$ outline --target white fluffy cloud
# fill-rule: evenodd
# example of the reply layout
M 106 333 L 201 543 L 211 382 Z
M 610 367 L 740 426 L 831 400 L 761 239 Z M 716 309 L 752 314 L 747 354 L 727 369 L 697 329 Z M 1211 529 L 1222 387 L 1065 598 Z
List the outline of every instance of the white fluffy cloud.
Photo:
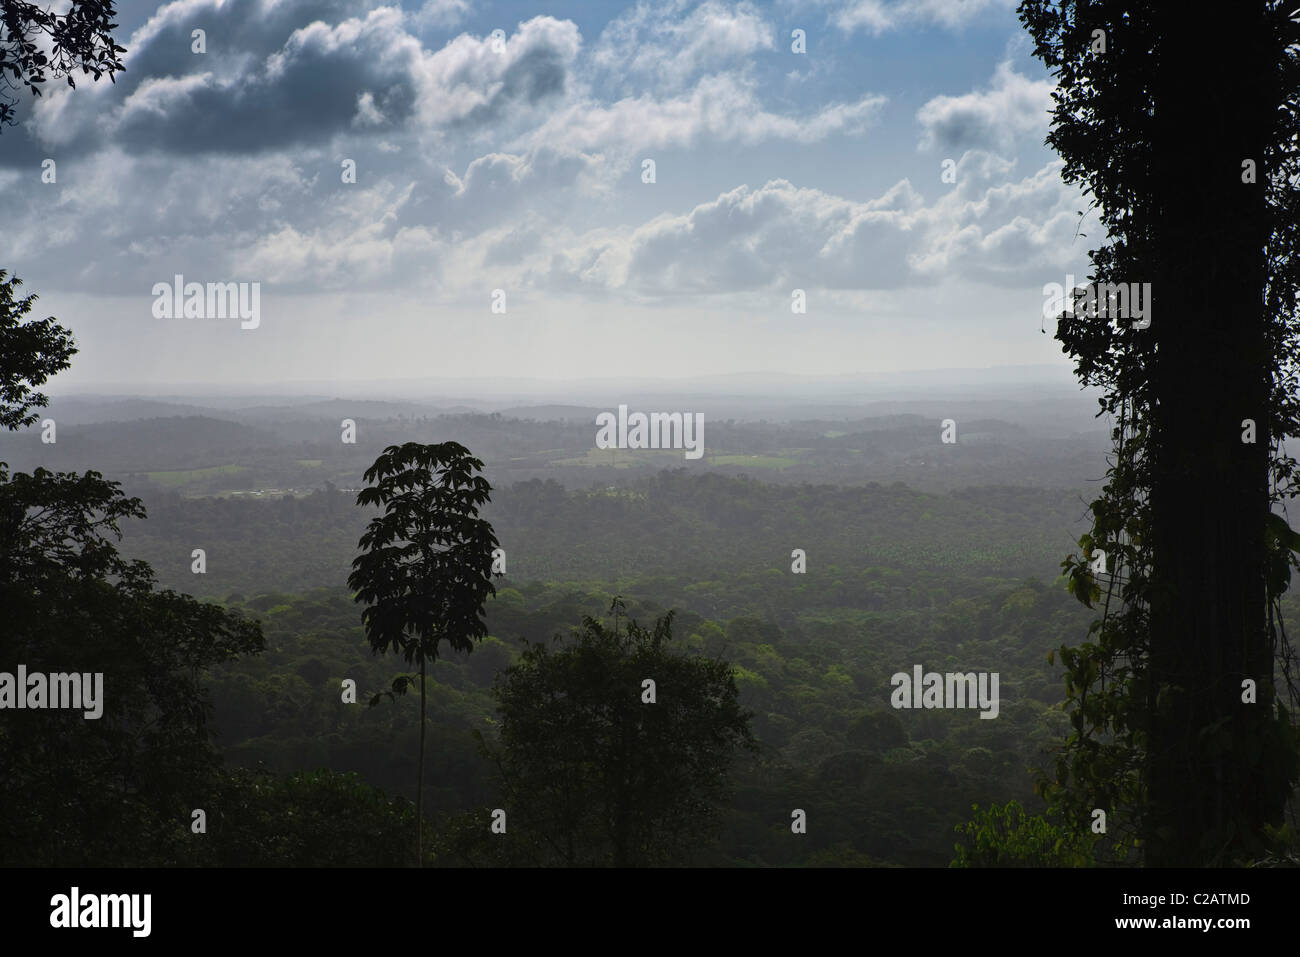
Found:
M 916 119 L 924 131 L 919 146 L 926 149 L 938 146 L 947 150 L 986 149 L 1012 151 L 1024 138 L 1032 137 L 1041 143 L 1049 128 L 1053 84 L 1049 79 L 1033 80 L 1015 72 L 1010 63 L 1005 61 L 998 65 L 989 89 L 956 96 L 937 95 L 918 110 Z
M 567 77 L 583 41 L 575 23 L 537 16 L 523 24 L 498 48 L 490 36 L 478 38 L 462 33 L 438 51 L 422 58 L 418 68 L 420 87 L 419 112 L 422 122 L 430 126 L 458 128 L 500 120 L 511 107 L 528 107 L 566 91 Z
M 729 74 L 703 76 L 692 89 L 673 97 L 659 98 L 649 95 L 625 98 L 609 104 L 586 100 L 574 102 L 549 116 L 544 123 L 525 137 L 525 143 L 563 143 L 578 149 L 659 148 L 692 146 L 706 140 L 725 143 L 754 144 L 764 140 L 817 142 L 835 133 L 860 134 L 875 121 L 886 97 L 869 94 L 852 103 L 832 103 L 809 114 L 784 114 L 764 110 L 755 85 Z
M 418 27 L 443 28 L 453 26 L 465 18 L 471 10 L 468 0 L 426 0 L 412 19 Z
M 905 179 L 874 200 L 859 202 L 776 179 L 756 188 L 740 186 L 680 215 L 663 215 L 633 229 L 592 231 L 551 256 L 551 278 L 561 286 L 591 284 L 651 298 L 802 287 L 868 290 L 930 285 L 955 276 L 995 283 L 1040 282 L 1071 255 L 1078 193 L 1060 182 L 1059 163 L 1050 163 L 1032 176 L 1009 182 L 1010 162 L 985 154 L 969 153 L 957 164 L 958 185 L 928 205 Z

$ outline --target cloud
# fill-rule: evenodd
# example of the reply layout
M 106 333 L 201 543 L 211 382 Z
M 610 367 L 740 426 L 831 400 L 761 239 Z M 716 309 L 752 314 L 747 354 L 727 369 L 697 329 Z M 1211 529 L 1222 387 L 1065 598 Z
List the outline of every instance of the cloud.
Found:
M 875 35 L 908 27 L 938 26 L 949 29 L 959 29 L 990 9 L 1004 11 L 1015 8 L 1016 0 L 852 0 L 836 5 L 830 16 L 830 22 L 848 34 L 860 29 Z
M 875 203 L 856 203 L 813 189 L 797 187 L 787 180 L 773 180 L 758 188 L 738 187 L 681 215 L 664 215 L 627 232 L 600 231 L 555 258 L 553 265 L 563 276 L 653 297 L 727 293 L 785 286 L 892 286 L 907 272 L 902 252 L 906 244 L 873 241 L 907 232 L 911 227 L 911 213 L 919 200 L 905 183 Z
M 403 32 L 401 11 L 381 7 L 361 19 L 348 19 L 333 27 L 319 21 L 294 31 L 279 50 L 244 72 L 210 72 L 148 81 L 127 98 L 119 111 L 114 138 L 130 147 L 160 148 L 170 152 L 252 152 L 318 141 L 352 125 L 361 101 L 369 104 L 369 118 L 380 128 L 402 123 L 412 112 L 416 93 L 410 75 L 421 54 L 419 44 Z
M 757 188 L 739 186 L 680 215 L 663 215 L 634 228 L 594 230 L 551 256 L 548 279 L 562 289 L 589 284 L 651 298 L 724 294 L 760 289 L 826 288 L 868 290 L 931 285 L 953 276 L 1001 284 L 1041 282 L 1071 250 L 1077 193 L 1061 184 L 1058 161 L 1019 181 L 1004 181 L 1012 163 L 987 154 L 969 153 L 957 164 L 958 186 L 928 205 L 905 179 L 874 200 L 860 202 L 775 179 Z
M 334 155 L 207 156 L 180 165 L 163 156 L 133 156 L 116 149 L 82 166 L 61 185 L 15 211 L 10 223 L 11 259 L 33 283 L 46 276 L 66 288 L 130 294 L 181 271 L 207 281 L 260 280 L 282 293 L 341 289 L 438 290 L 443 294 L 501 286 L 662 301 L 776 289 L 881 290 L 927 287 L 954 276 L 1003 285 L 1040 283 L 1062 271 L 1061 261 L 1078 255 L 1078 193 L 1061 182 L 1059 161 L 1016 179 L 1013 161 L 983 152 L 967 152 L 957 164 L 957 184 L 927 201 L 906 178 L 872 199 L 856 200 L 782 179 L 735 187 L 692 207 L 624 225 L 610 225 L 610 210 L 617 199 L 604 154 L 540 146 L 532 151 L 484 153 L 459 170 L 403 165 L 383 176 L 371 172 L 381 153 L 358 165 L 358 184 L 342 184 Z
M 1015 72 L 1009 61 L 997 66 L 990 88 L 957 96 L 936 96 L 918 110 L 916 118 L 924 131 L 918 148 L 927 149 L 937 146 L 948 150 L 983 149 L 1014 151 L 1019 140 L 1032 135 L 1041 143 L 1048 130 L 1053 103 L 1051 95 L 1054 85 L 1050 80 L 1032 80 Z
M 84 91 L 58 90 L 35 105 L 32 129 L 38 141 L 83 153 L 109 142 L 131 152 L 158 151 L 180 154 L 253 153 L 322 143 L 356 128 L 370 132 L 471 133 L 562 95 L 582 40 L 575 24 L 540 16 L 519 25 L 498 51 L 492 40 L 463 34 L 431 53 L 408 31 L 413 21 L 396 6 L 381 7 L 331 23 L 336 4 L 287 0 L 272 4 L 239 0 L 182 0 L 164 7 L 130 39 L 129 80 Z M 207 53 L 191 53 L 190 28 L 206 30 Z
M 309 0 L 182 0 L 161 8 L 135 35 L 130 81 L 43 98 L 38 108 L 47 133 L 60 140 L 58 185 L 15 189 L 6 229 L 13 260 L 34 283 L 40 276 L 57 287 L 132 294 L 178 272 L 212 281 L 261 280 L 284 295 L 311 290 L 451 291 L 492 286 L 578 291 L 590 297 L 660 299 L 794 287 L 857 290 L 917 288 L 954 274 L 1015 283 L 1073 235 L 1075 203 L 1054 169 L 1017 180 L 1011 163 L 989 153 L 1028 130 L 1046 87 L 999 66 L 987 91 L 932 99 L 915 117 L 930 145 L 982 145 L 960 159 L 958 184 L 929 201 L 906 179 L 868 200 L 817 189 L 816 164 L 836 161 L 830 139 L 876 131 L 886 98 L 868 92 L 851 101 L 772 106 L 764 97 L 780 74 L 746 69 L 746 58 L 769 51 L 773 33 L 748 2 L 640 5 L 611 25 L 590 49 L 573 22 L 540 16 L 517 25 L 503 44 L 464 32 L 431 51 L 412 33 L 413 17 L 392 6 L 355 7 Z M 650 149 L 695 149 L 705 164 L 725 171 L 727 154 L 774 142 L 800 145 L 772 152 L 781 165 L 752 183 L 700 193 L 687 177 L 626 197 L 627 174 Z M 620 70 L 645 79 L 633 94 L 593 80 Z M 190 54 L 189 30 L 208 30 L 208 54 Z M 341 182 L 340 162 L 355 161 L 356 183 Z
M 27 166 L 44 154 L 88 156 L 109 146 L 128 154 L 245 155 L 332 148 L 342 155 L 356 155 L 366 141 L 421 157 L 490 145 L 522 154 L 546 148 L 606 155 L 611 173 L 630 162 L 633 149 L 699 146 L 706 143 L 750 145 L 769 140 L 815 143 L 837 134 L 859 135 L 876 122 L 886 98 L 868 93 L 851 102 L 816 103 L 780 111 L 767 106 L 750 66 L 752 57 L 774 49 L 774 30 L 751 3 L 714 0 L 691 6 L 679 0 L 663 8 L 644 2 L 608 25 L 591 55 L 582 59 L 583 39 L 575 23 L 541 15 L 522 23 L 500 45 L 490 36 L 459 35 L 428 51 L 413 33 L 419 18 L 393 6 L 326 0 L 178 0 L 159 9 L 129 40 L 128 70 L 122 81 L 85 90 L 56 90 L 35 104 L 29 128 L 1 163 Z M 191 30 L 206 30 L 207 53 L 191 52 Z M 636 92 L 621 92 L 616 77 L 629 81 Z
M 542 240 L 542 231 L 534 225 L 522 228 L 512 226 L 502 230 L 492 238 L 483 255 L 483 266 L 517 266 L 527 255 L 535 252 L 540 248 Z
M 340 158 L 333 151 L 191 156 L 180 162 L 166 154 L 131 154 L 113 147 L 88 159 L 60 161 L 58 184 L 23 190 L 5 225 L 10 261 L 23 265 L 23 278 L 109 294 L 130 294 L 176 272 L 203 274 L 214 280 L 242 279 L 273 282 L 282 293 L 318 289 L 426 287 L 440 283 L 460 244 L 473 252 L 465 275 L 476 274 L 484 259 L 483 243 L 496 245 L 491 261 L 511 265 L 536 246 L 510 234 L 535 223 L 538 242 L 559 224 L 587 226 L 589 217 L 600 211 L 611 181 L 603 155 L 546 147 L 520 153 L 492 152 L 476 158 L 454 171 L 433 159 L 386 154 L 380 146 L 356 156 L 356 183 L 342 182 Z M 31 177 L 31 172 L 0 175 L 0 184 Z
M 453 26 L 460 22 L 468 15 L 470 8 L 469 0 L 425 0 L 419 11 L 412 18 L 417 27 L 443 28 Z
M 440 183 L 420 187 L 402 211 L 400 222 L 438 224 L 461 235 L 472 235 L 491 229 L 529 210 L 556 222 L 575 215 L 575 195 L 590 199 L 606 191 L 610 177 L 603 155 L 546 146 L 520 153 L 493 152 L 472 160 L 461 175 L 447 169 Z
M 707 0 L 687 12 L 685 0 L 664 3 L 642 2 L 607 24 L 592 52 L 591 63 L 604 85 L 643 87 L 649 81 L 665 93 L 681 89 L 702 72 L 714 72 L 745 65 L 756 53 L 775 50 L 774 29 L 749 1 L 730 4 L 716 0 Z
M 564 93 L 572 63 L 577 56 L 582 42 L 577 26 L 570 21 L 560 21 L 550 17 L 536 17 L 520 25 L 515 35 L 508 37 L 500 50 L 490 37 L 476 38 L 464 33 L 421 61 L 419 69 L 420 95 L 419 109 L 421 121 L 427 126 L 457 130 L 496 123 L 510 108 L 527 108 Z
M 779 114 L 763 109 L 754 84 L 726 74 L 704 76 L 692 89 L 679 95 L 661 99 L 646 95 L 624 98 L 607 105 L 589 100 L 574 102 L 549 116 L 545 122 L 523 139 L 529 143 L 563 143 L 577 149 L 690 147 L 705 139 L 747 145 L 770 139 L 815 142 L 834 134 L 860 134 L 874 122 L 887 98 L 879 95 L 865 95 L 856 102 L 830 104 L 810 114 Z
M 1002 285 L 1036 281 L 1044 274 L 1053 275 L 1063 262 L 1073 261 L 1082 254 L 1077 235 L 1081 197 L 1076 187 L 1067 186 L 1060 178 L 1061 160 L 1051 160 L 1031 176 L 1018 180 L 1008 179 L 1014 162 L 982 152 L 969 152 L 957 164 L 957 185 L 931 207 L 925 241 L 914 250 L 908 262 L 917 276 L 930 278 L 955 276 Z

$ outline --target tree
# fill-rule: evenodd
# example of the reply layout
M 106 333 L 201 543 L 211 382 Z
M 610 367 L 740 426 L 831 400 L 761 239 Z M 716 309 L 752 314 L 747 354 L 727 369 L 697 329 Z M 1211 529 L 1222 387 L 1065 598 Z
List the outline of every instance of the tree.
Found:
M 74 73 L 78 69 L 98 80 L 104 75 L 114 82 L 114 74 L 126 70 L 117 54 L 127 51 L 115 44 L 112 32 L 119 26 L 112 20 L 116 15 L 113 0 L 72 0 L 66 13 L 56 14 L 35 4 L 16 0 L 0 0 L 0 81 L 10 90 L 28 89 L 34 96 L 41 96 L 41 87 L 48 79 L 65 79 L 70 87 L 75 87 Z M 0 94 L 0 130 L 5 125 L 14 125 L 14 106 L 17 96 Z M 52 58 L 42 50 L 41 35 L 52 44 Z
M 17 299 L 14 294 L 23 281 L 16 276 L 9 277 L 6 270 L 0 269 L 0 427 L 15 430 L 34 424 L 39 416 L 32 410 L 44 407 L 49 399 L 35 390 L 56 373 L 70 367 L 70 357 L 76 353 L 69 331 L 60 326 L 53 317 L 32 321 L 23 321 L 37 298 L 35 294 Z
M 668 613 L 648 630 L 629 620 L 622 633 L 585 616 L 580 631 L 560 651 L 552 652 L 542 643 L 530 644 L 518 663 L 499 676 L 494 690 L 501 719 L 499 744 L 484 746 L 497 766 L 517 850 L 515 863 L 632 866 L 659 865 L 683 860 L 710 839 L 718 806 L 726 793 L 731 759 L 736 748 L 757 749 L 749 727 L 751 715 L 740 707 L 730 664 L 722 660 L 674 653 L 671 649 L 673 613 Z
M 0 863 L 11 865 L 160 865 L 194 860 L 188 825 L 194 803 L 216 794 L 219 761 L 206 726 L 208 706 L 199 677 L 207 666 L 263 649 L 263 638 L 258 624 L 171 591 L 156 592 L 150 566 L 120 558 L 114 540 L 120 538 L 119 519 L 146 517 L 143 505 L 96 472 L 11 474 L 0 465 L 0 667 L 25 666 L 28 674 L 67 674 L 73 669 L 98 684 L 96 718 L 74 710 L 21 709 L 7 712 L 0 734 Z M 48 76 L 75 86 L 74 69 L 98 78 L 124 70 L 111 34 L 116 27 L 112 0 L 74 0 L 62 15 L 19 0 L 0 0 L 0 83 L 38 95 Z M 48 399 L 38 389 L 77 353 L 70 334 L 52 318 L 24 321 L 37 296 L 17 297 L 21 280 L 0 269 L 0 427 L 13 431 L 32 425 Z M 14 124 L 14 97 L 0 96 L 0 127 Z M 40 47 L 42 34 L 53 44 L 49 55 Z M 12 681 L 15 696 L 29 692 Z
M 13 676 L 23 664 L 28 674 L 99 674 L 98 717 L 86 718 L 84 710 L 8 709 L 0 729 L 0 863 L 11 865 L 165 865 L 187 861 L 190 812 L 214 793 L 219 761 L 206 726 L 208 707 L 200 676 L 208 666 L 263 649 L 259 625 L 174 591 L 154 592 L 152 571 L 146 563 L 121 559 L 114 543 L 121 517 L 145 517 L 143 506 L 96 472 L 10 474 L 0 467 L 0 669 Z
M 405 798 L 390 798 L 354 773 L 338 773 L 323 769 L 296 772 L 281 779 L 262 769 L 238 769 L 227 772 L 217 790 L 207 822 L 207 836 L 201 847 L 202 864 L 221 867 L 396 867 L 409 857 L 409 832 L 414 816 L 413 806 Z
M 127 51 L 114 43 L 112 33 L 117 27 L 113 0 L 72 0 L 66 13 L 56 14 L 24 0 L 0 0 L 0 84 L 14 90 L 25 87 L 38 97 L 48 69 L 51 78 L 65 78 L 75 88 L 73 73 L 77 67 L 97 80 L 104 75 L 112 78 L 125 68 L 116 54 Z M 30 311 L 36 295 L 16 299 L 14 294 L 21 280 L 0 269 L 0 427 L 13 430 L 33 424 L 37 417 L 30 410 L 45 406 L 46 396 L 34 391 L 52 375 L 68 367 L 70 356 L 76 353 L 70 334 L 52 318 L 26 323 L 19 321 Z M 0 93 L 0 128 L 15 124 L 13 106 L 17 99 Z M 52 41 L 53 60 L 41 49 L 36 39 L 43 34 Z
M 1050 142 L 1065 161 L 1063 176 L 1092 195 L 1110 242 L 1090 252 L 1094 284 L 1150 283 L 1150 326 L 1079 312 L 1061 318 L 1057 333 L 1084 384 L 1103 387 L 1102 412 L 1116 415 L 1115 454 L 1102 495 L 1092 504 L 1094 527 L 1064 564 L 1072 592 L 1088 605 L 1104 601 L 1103 613 L 1080 648 L 1061 648 L 1074 731 L 1043 791 L 1075 826 L 1083 827 L 1091 808 L 1105 808 L 1121 836 L 1118 848 L 1137 847 L 1148 865 L 1222 865 L 1261 854 L 1299 773 L 1295 732 L 1275 686 L 1275 660 L 1289 654 L 1280 625 L 1279 595 L 1288 586 L 1297 538 L 1271 508 L 1295 493 L 1295 461 L 1282 451 L 1281 440 L 1300 433 L 1300 401 L 1297 396 L 1300 193 L 1289 185 L 1299 172 L 1300 29 L 1277 0 L 1243 0 L 1215 25 L 1209 47 L 1204 22 L 1148 0 L 1023 0 L 1019 10 L 1039 56 L 1059 79 Z M 1092 571 L 1096 551 L 1106 552 L 1106 573 Z
M 200 677 L 206 667 L 263 648 L 259 625 L 172 591 L 155 592 L 153 572 L 145 562 L 124 560 L 117 551 L 121 518 L 145 518 L 144 505 L 96 472 L 11 474 L 0 462 L 0 670 L 11 676 L 11 694 L 27 696 L 29 688 L 17 686 L 18 665 L 30 676 L 77 673 L 90 678 L 96 704 L 88 709 L 6 709 L 0 732 L 0 863 L 11 865 L 160 865 L 191 860 L 188 824 L 196 802 L 214 793 L 218 760 L 206 723 L 208 707 Z M 35 389 L 67 365 L 73 350 L 70 335 L 52 319 L 21 323 L 35 297 L 14 298 L 19 281 L 0 272 L 0 424 L 12 431 L 34 423 L 47 398 Z
M 114 82 L 114 74 L 126 69 L 116 54 L 127 51 L 114 43 L 112 31 L 116 30 L 114 0 L 72 0 L 66 13 L 56 14 L 24 0 L 0 0 L 0 83 L 12 90 L 27 88 L 36 97 L 47 78 L 64 78 L 75 88 L 74 72 L 79 66 L 83 74 L 91 74 L 96 81 L 106 74 Z M 22 281 L 15 276 L 6 280 L 7 272 L 0 269 L 0 426 L 12 430 L 30 425 L 37 419 L 30 410 L 45 406 L 46 396 L 32 391 L 52 375 L 68 367 L 70 356 L 76 353 L 70 334 L 51 317 L 37 322 L 19 322 L 30 311 L 36 295 L 15 299 L 14 293 Z M 15 124 L 13 107 L 17 98 L 0 93 L 0 128 Z M 40 47 L 37 38 L 43 34 L 52 42 L 53 61 Z
M 489 522 L 478 517 L 479 508 L 490 500 L 491 485 L 479 475 L 483 462 L 470 456 L 469 450 L 455 442 L 427 445 L 412 443 L 387 447 L 363 477 L 370 485 L 358 493 L 356 501 L 359 506 L 383 506 L 384 513 L 372 519 L 359 542 L 360 555 L 354 560 L 348 586 L 356 591 L 355 600 L 367 604 L 361 619 L 373 652 L 401 651 L 408 663 L 418 662 L 420 697 L 420 750 L 416 803 L 418 867 L 423 865 L 423 802 L 426 713 L 425 685 L 427 662 L 437 659 L 439 644 L 445 640 L 454 651 L 472 651 L 473 641 L 487 635 L 483 604 L 496 590 L 491 580 L 494 549 L 499 545 Z M 415 678 L 401 674 L 393 681 L 392 690 L 372 696 L 372 707 L 385 695 L 405 694 Z
M 994 805 L 982 811 L 978 805 L 972 805 L 973 819 L 955 827 L 963 842 L 955 844 L 955 856 L 950 866 L 959 868 L 982 867 L 1085 867 L 1091 859 L 1095 838 L 1088 830 L 1057 825 L 1040 816 L 1028 816 L 1019 802 L 1012 800 L 1004 806 Z

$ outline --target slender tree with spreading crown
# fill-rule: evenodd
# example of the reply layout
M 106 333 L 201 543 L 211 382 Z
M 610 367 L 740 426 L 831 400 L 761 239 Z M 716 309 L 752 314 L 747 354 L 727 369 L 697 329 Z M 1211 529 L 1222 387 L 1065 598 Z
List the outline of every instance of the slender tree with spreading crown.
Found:
M 499 545 L 490 523 L 478 517 L 479 508 L 490 500 L 491 485 L 479 474 L 484 464 L 456 442 L 427 445 L 412 442 L 386 448 L 363 477 L 370 485 L 357 494 L 358 506 L 382 506 L 383 513 L 373 518 L 359 542 L 361 553 L 354 561 L 348 585 L 356 591 L 355 600 L 366 605 L 361 619 L 373 652 L 401 651 L 408 663 L 417 663 L 420 695 L 419 765 L 417 791 L 417 866 L 423 866 L 423 806 L 426 705 L 425 681 L 428 663 L 438 658 L 439 644 L 445 640 L 453 650 L 469 652 L 487 632 L 482 616 L 484 603 L 495 591 L 492 579 L 493 551 Z M 404 694 L 415 681 L 414 675 L 398 675 L 390 690 L 371 697 L 372 706 L 385 695 Z

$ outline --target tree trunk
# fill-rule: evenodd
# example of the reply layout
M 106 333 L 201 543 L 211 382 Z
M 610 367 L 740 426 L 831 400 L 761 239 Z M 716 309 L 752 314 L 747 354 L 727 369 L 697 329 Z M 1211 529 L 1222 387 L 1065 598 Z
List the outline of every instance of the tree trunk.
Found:
M 420 723 L 417 804 L 417 867 L 423 868 L 423 847 L 422 843 L 425 746 L 426 724 L 425 716 L 426 710 L 425 682 L 426 670 L 426 661 L 422 654 L 420 660 Z
M 1261 0 L 1238 0 L 1229 16 L 1216 19 L 1208 43 L 1205 20 L 1172 11 L 1167 17 L 1154 82 L 1156 138 L 1152 160 L 1159 194 L 1153 240 L 1151 329 L 1154 341 L 1150 507 L 1153 587 L 1150 609 L 1150 735 L 1147 749 L 1149 818 L 1144 829 L 1146 864 L 1153 866 L 1215 866 L 1257 849 L 1261 826 L 1281 812 L 1257 781 L 1269 756 L 1260 752 L 1273 701 L 1273 657 L 1266 619 L 1264 560 L 1269 464 L 1267 425 L 1270 356 L 1263 303 L 1267 230 L 1264 151 L 1278 97 L 1272 85 L 1277 53 L 1266 43 Z M 1242 703 L 1243 679 L 1256 681 L 1257 704 Z M 1242 183 L 1242 163 L 1254 159 L 1258 183 Z M 1257 423 L 1255 444 L 1241 441 L 1245 418 Z

